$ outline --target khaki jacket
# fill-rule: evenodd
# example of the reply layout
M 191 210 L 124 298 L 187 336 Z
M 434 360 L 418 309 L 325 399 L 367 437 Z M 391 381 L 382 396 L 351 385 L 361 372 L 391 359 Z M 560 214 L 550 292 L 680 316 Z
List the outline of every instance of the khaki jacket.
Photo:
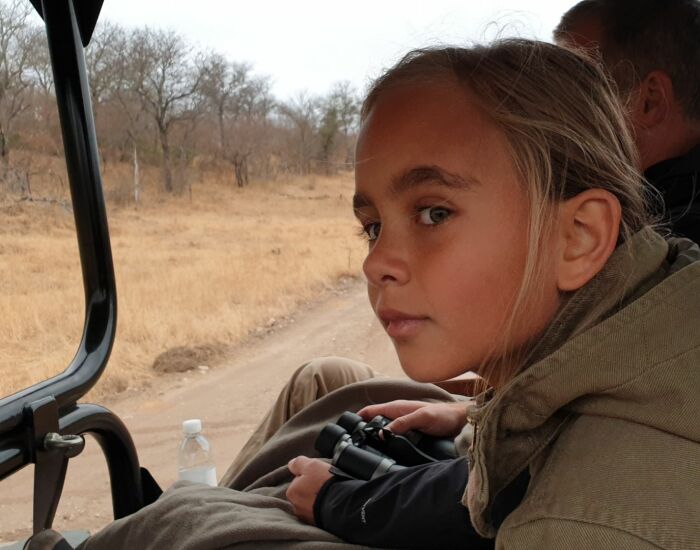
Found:
M 573 294 L 547 333 L 535 355 L 543 358 L 532 363 L 488 403 L 471 413 L 476 430 L 470 451 L 471 477 L 464 498 L 476 529 L 484 536 L 496 536 L 497 550 L 554 549 L 668 549 L 687 550 L 700 549 L 700 249 L 690 241 L 678 239 L 667 242 L 650 230 L 643 230 L 617 251 L 605 271 L 583 290 Z M 490 521 L 490 511 L 495 496 L 523 469 L 530 469 L 531 481 L 521 505 L 512 512 L 498 530 Z M 611 290 L 619 283 L 626 287 L 622 304 L 616 303 Z M 626 252 L 631 250 L 635 259 L 631 262 Z

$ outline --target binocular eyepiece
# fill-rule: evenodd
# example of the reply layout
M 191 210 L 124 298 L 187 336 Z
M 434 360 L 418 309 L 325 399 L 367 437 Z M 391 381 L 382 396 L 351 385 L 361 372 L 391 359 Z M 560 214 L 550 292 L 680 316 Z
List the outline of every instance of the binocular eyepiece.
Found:
M 454 458 L 457 456 L 454 442 L 448 439 L 432 437 L 417 431 L 410 431 L 403 434 L 396 434 L 384 428 L 392 421 L 382 416 L 377 416 L 367 423 L 356 413 L 344 412 L 335 424 L 328 424 L 320 433 L 315 443 L 315 447 L 323 457 L 330 458 L 335 466 L 347 474 L 358 479 L 369 480 L 385 473 L 410 466 Z

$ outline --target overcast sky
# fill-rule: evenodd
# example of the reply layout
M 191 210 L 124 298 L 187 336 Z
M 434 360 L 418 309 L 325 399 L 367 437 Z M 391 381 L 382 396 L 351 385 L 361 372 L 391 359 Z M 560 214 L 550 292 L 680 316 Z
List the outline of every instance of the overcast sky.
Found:
M 526 2 L 513 0 L 358 0 L 341 2 L 337 0 L 135 0 L 105 0 L 100 17 L 130 27 L 146 25 L 177 30 L 197 47 L 220 51 L 230 59 L 252 63 L 257 74 L 269 75 L 275 95 L 282 99 L 302 90 L 324 94 L 335 81 L 348 80 L 362 90 L 369 80 L 411 48 L 444 42 L 456 43 L 515 35 L 550 40 L 552 30 L 559 18 L 577 0 L 530 0 Z

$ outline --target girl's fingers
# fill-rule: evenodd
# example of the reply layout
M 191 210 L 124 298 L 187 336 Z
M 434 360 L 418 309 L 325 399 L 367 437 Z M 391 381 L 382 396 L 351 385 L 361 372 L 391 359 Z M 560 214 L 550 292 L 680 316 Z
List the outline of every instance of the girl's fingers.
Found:
M 288 462 L 288 467 L 291 473 L 295 476 L 288 487 L 285 494 L 292 505 L 295 515 L 304 521 L 313 525 L 314 521 L 313 507 L 317 496 L 321 488 L 332 475 L 330 471 L 330 464 L 303 456 L 298 456 Z
M 398 417 L 386 426 L 386 429 L 398 434 L 404 433 L 410 430 L 416 430 L 420 431 L 424 423 L 422 420 L 427 416 L 420 410 L 413 411 L 415 412 L 404 415 Z
M 311 460 L 307 457 L 302 455 L 294 458 L 288 462 L 288 468 L 293 475 L 298 476 L 302 474 L 305 467 Z
M 378 415 L 381 415 L 393 419 L 412 413 L 417 410 L 424 407 L 429 404 L 419 401 L 397 400 L 391 402 L 367 406 L 360 410 L 357 414 L 366 420 L 370 420 Z
M 427 403 L 418 401 L 398 400 L 392 402 L 368 406 L 357 412 L 367 422 L 379 414 L 393 420 L 387 425 L 388 429 L 398 434 L 404 433 L 410 430 L 417 430 L 433 436 L 448 437 L 456 436 L 461 430 L 466 422 L 466 403 L 461 402 L 449 403 Z
M 388 429 L 396 433 L 404 433 L 410 430 L 415 430 L 434 436 L 449 437 L 456 436 L 461 430 L 466 422 L 465 406 L 458 404 L 452 405 L 442 404 L 422 408 L 417 410 L 412 413 L 399 417 L 386 426 Z

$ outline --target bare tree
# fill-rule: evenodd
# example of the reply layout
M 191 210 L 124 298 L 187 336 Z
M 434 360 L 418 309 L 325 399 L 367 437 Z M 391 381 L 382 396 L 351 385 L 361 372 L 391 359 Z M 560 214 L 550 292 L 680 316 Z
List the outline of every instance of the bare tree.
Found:
M 23 124 L 21 128 L 23 139 L 23 144 L 31 143 L 33 147 L 49 154 L 58 155 L 62 154 L 62 142 L 54 89 L 53 74 L 46 35 L 43 29 L 36 28 L 31 34 L 27 51 L 29 56 L 28 65 L 28 76 L 31 81 L 31 93 L 27 101 L 30 108 L 25 111 L 19 122 Z
M 28 47 L 30 57 L 29 60 L 29 73 L 35 88 L 42 92 L 46 96 L 53 95 L 54 91 L 53 79 L 53 75 L 47 41 L 45 33 L 39 29 L 36 29 L 31 35 Z
M 117 77 L 114 99 L 117 107 L 115 111 L 119 118 L 122 141 L 120 148 L 123 154 L 122 159 L 130 155 L 133 167 L 133 177 L 132 184 L 134 204 L 138 207 L 141 199 L 141 162 L 139 156 L 139 150 L 142 140 L 142 136 L 146 134 L 148 130 L 145 113 L 141 102 L 136 100 L 128 90 L 120 85 L 121 78 Z
M 249 66 L 245 64 L 230 63 L 226 58 L 219 54 L 210 54 L 205 61 L 205 67 L 202 80 L 201 93 L 209 109 L 215 117 L 218 131 L 218 152 L 220 156 L 224 156 L 227 148 L 226 131 L 226 123 L 229 118 L 234 96 L 239 95 L 246 82 Z
M 338 129 L 342 136 L 345 153 L 345 163 L 349 166 L 352 162 L 354 154 L 355 136 L 359 128 L 359 119 L 361 102 L 357 92 L 350 82 L 346 81 L 342 81 L 336 83 L 332 88 L 329 97 L 329 101 L 333 106 L 338 122 Z
M 127 56 L 121 55 L 116 59 L 116 70 L 114 76 L 113 89 L 114 93 L 112 99 L 116 107 L 115 111 L 118 117 L 122 134 L 119 138 L 120 142 L 119 148 L 122 152 L 122 160 L 130 154 L 133 167 L 133 195 L 135 207 L 139 206 L 141 198 L 141 163 L 139 151 L 145 136 L 148 132 L 148 114 L 145 110 L 144 103 L 136 92 L 134 84 L 133 65 Z M 120 41 L 120 49 L 125 52 L 129 47 L 129 37 L 125 35 L 121 37 L 117 37 Z M 117 125 L 113 123 L 112 130 Z
M 9 141 L 12 131 L 13 123 L 22 112 L 28 108 L 28 92 L 32 83 L 29 72 L 30 46 L 37 31 L 28 24 L 27 20 L 32 8 L 30 4 L 21 0 L 13 0 L 6 3 L 0 1 L 0 167 L 2 178 L 6 177 L 9 166 Z
M 188 46 L 180 35 L 172 31 L 153 30 L 147 27 L 133 32 L 129 40 L 129 47 L 126 55 L 129 65 L 129 88 L 140 100 L 146 113 L 150 116 L 157 129 L 157 136 L 163 159 L 163 180 L 165 192 L 174 191 L 173 181 L 170 136 L 174 125 L 197 115 L 195 96 L 200 84 L 201 73 L 192 62 Z
M 301 174 L 307 174 L 311 171 L 311 167 L 319 123 L 319 99 L 303 91 L 284 103 L 280 104 L 279 109 L 280 114 L 289 122 L 293 131 L 293 148 L 296 152 L 296 163 Z
M 232 164 L 237 185 L 243 187 L 249 183 L 249 161 L 255 150 L 261 146 L 260 138 L 268 122 L 267 118 L 273 107 L 274 103 L 269 91 L 268 79 L 251 76 L 251 67 L 247 64 L 231 62 L 218 54 L 210 54 L 204 65 L 201 93 L 209 111 L 215 118 L 218 131 L 218 156 Z
M 127 44 L 127 37 L 126 32 L 121 26 L 108 22 L 99 22 L 85 51 L 85 59 L 90 89 L 90 95 L 96 126 L 102 108 L 105 103 L 115 98 L 117 88 L 120 84 L 119 72 L 125 48 Z
M 324 98 L 321 103 L 320 107 L 321 113 L 321 119 L 318 131 L 319 143 L 319 159 L 323 166 L 324 171 L 328 174 L 335 172 L 335 167 L 332 162 L 332 158 L 334 150 L 337 144 L 337 139 L 340 129 L 339 114 L 336 106 L 330 98 Z
M 359 122 L 359 107 L 360 103 L 354 88 L 346 81 L 335 83 L 327 96 L 321 99 L 320 103 L 321 121 L 318 129 L 319 147 L 319 159 L 323 164 L 326 173 L 334 173 L 339 164 L 347 166 L 351 165 L 354 148 L 354 138 Z

